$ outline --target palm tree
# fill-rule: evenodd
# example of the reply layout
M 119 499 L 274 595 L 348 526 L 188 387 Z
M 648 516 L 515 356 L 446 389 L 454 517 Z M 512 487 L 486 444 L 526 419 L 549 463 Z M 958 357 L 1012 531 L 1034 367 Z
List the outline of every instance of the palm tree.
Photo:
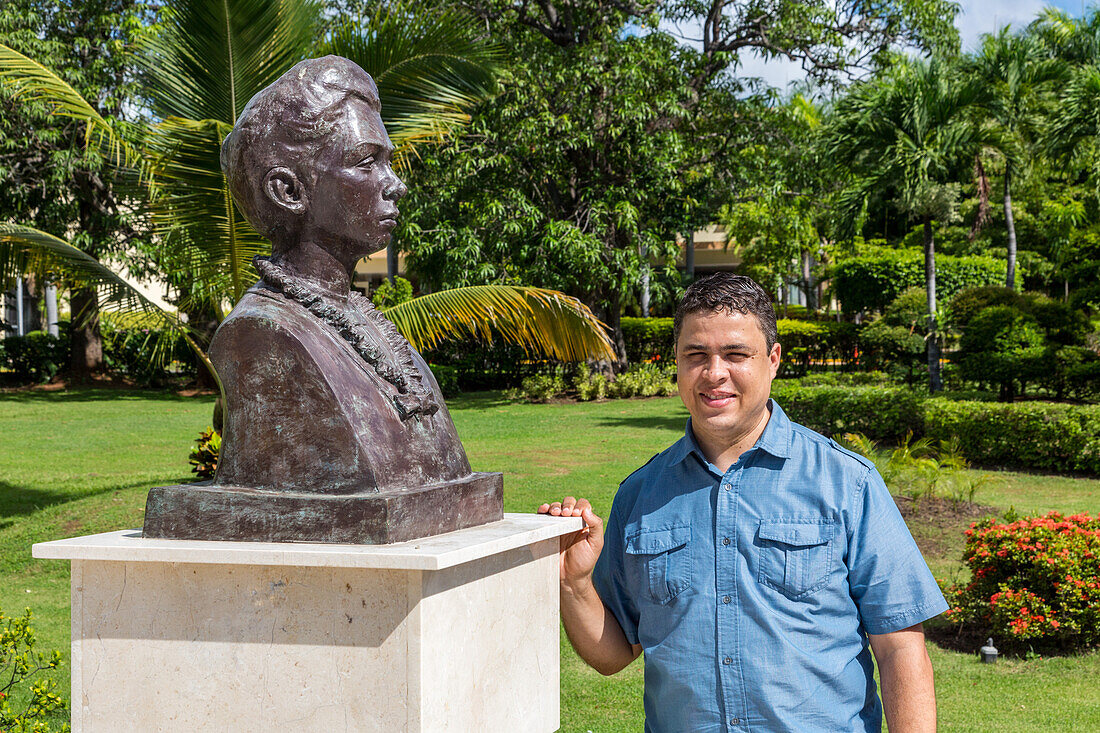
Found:
M 145 132 L 144 146 L 137 148 L 58 77 L 26 57 L 0 45 L 0 77 L 22 93 L 54 102 L 57 112 L 87 122 L 90 142 L 105 147 L 117 162 L 136 168 L 150 190 L 147 211 L 163 245 L 162 265 L 180 291 L 180 310 L 189 314 L 191 345 L 208 337 L 225 312 L 257 277 L 250 260 L 270 247 L 235 209 L 219 165 L 219 147 L 247 100 L 301 58 L 317 53 L 336 53 L 350 57 L 375 77 L 384 101 L 383 118 L 398 149 L 398 162 L 407 161 L 417 143 L 440 138 L 468 119 L 464 110 L 490 93 L 495 75 L 493 50 L 476 41 L 470 19 L 453 11 L 428 15 L 414 4 L 390 6 L 366 21 L 349 21 L 328 32 L 316 43 L 320 21 L 319 5 L 308 0 L 168 0 L 160 32 L 137 52 L 148 108 L 160 121 Z M 528 288 L 496 289 L 476 288 L 446 296 L 440 292 L 393 315 L 413 341 L 419 333 L 429 342 L 444 335 L 497 333 L 562 359 L 608 358 L 608 345 L 598 321 L 579 302 L 557 293 Z M 121 295 L 125 282 L 93 267 L 59 239 L 34 230 L 8 226 L 0 237 L 0 276 L 12 273 L 15 266 L 45 266 L 106 288 L 109 303 L 149 309 L 150 304 Z M 178 319 L 165 314 L 173 328 L 183 328 Z M 193 324 L 205 322 L 209 327 L 196 330 Z M 542 329 L 556 317 L 556 327 Z
M 898 207 L 923 223 L 927 300 L 929 387 L 933 393 L 942 389 L 937 322 L 935 247 L 933 222 L 947 222 L 956 217 L 959 188 L 951 179 L 991 136 L 973 123 L 967 112 L 978 102 L 978 91 L 974 85 L 959 83 L 954 68 L 944 60 L 901 62 L 877 78 L 858 84 L 838 103 L 826 138 L 839 163 L 847 165 L 854 175 L 855 184 L 842 195 L 842 202 L 850 215 L 842 218 L 854 221 L 874 193 L 893 191 Z
M 1007 244 L 1006 288 L 1015 289 L 1017 242 L 1011 195 L 1013 174 L 1024 173 L 1034 154 L 1034 144 L 1052 101 L 1053 83 L 1066 77 L 1066 65 L 1058 59 L 1051 57 L 1047 48 L 1036 34 L 1012 34 L 1006 25 L 995 34 L 983 34 L 980 51 L 966 62 L 964 70 L 978 86 L 981 92 L 978 109 L 993 126 L 998 139 L 994 146 L 1004 159 L 1003 205 L 1006 223 Z

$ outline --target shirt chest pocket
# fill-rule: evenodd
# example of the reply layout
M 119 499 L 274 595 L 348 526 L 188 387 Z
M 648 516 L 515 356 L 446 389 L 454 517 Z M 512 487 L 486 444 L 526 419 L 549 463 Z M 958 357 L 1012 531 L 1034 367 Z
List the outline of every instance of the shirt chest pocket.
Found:
M 653 530 L 643 529 L 627 536 L 625 544 L 625 560 L 628 564 L 627 573 L 638 579 L 643 591 L 650 601 L 660 604 L 667 604 L 692 584 L 692 564 L 690 560 L 690 547 L 691 527 L 685 525 Z
M 784 519 L 780 520 L 761 520 L 757 537 L 757 544 L 759 567 L 758 582 L 779 591 L 791 599 L 801 599 L 809 596 L 826 584 L 831 569 L 835 540 L 836 523 L 828 520 L 817 520 L 795 521 Z

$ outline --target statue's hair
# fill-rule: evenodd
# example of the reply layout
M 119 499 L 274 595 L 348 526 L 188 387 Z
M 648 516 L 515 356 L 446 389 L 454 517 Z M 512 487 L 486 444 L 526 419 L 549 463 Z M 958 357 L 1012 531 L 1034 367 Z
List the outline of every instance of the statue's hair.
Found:
M 728 272 L 719 272 L 700 279 L 689 286 L 680 302 L 674 315 L 674 343 L 678 343 L 678 339 L 685 317 L 692 313 L 737 313 L 755 316 L 765 340 L 769 353 L 778 339 L 776 316 L 769 294 L 757 283 L 749 277 Z
M 353 62 L 337 55 L 301 61 L 250 100 L 240 114 L 233 129 L 222 143 L 220 160 L 236 205 L 257 231 L 272 240 L 276 252 L 289 241 L 288 235 L 298 227 L 297 216 L 273 203 L 262 191 L 266 175 L 273 168 L 282 166 L 291 169 L 303 183 L 311 188 L 315 182 L 314 160 L 323 147 L 321 141 L 335 131 L 342 120 L 346 103 L 351 98 L 362 100 L 373 110 L 380 111 L 379 95 L 373 79 Z

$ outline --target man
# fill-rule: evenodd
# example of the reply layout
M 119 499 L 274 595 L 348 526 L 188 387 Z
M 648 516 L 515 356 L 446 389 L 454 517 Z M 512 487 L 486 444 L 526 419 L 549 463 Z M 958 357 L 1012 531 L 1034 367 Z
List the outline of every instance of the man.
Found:
M 541 514 L 584 517 L 586 528 L 561 542 L 561 612 L 567 633 L 578 654 L 602 674 L 615 674 L 644 651 L 646 731 L 879 731 L 883 706 L 891 732 L 935 730 L 933 677 L 920 623 L 948 608 L 873 464 L 792 421 L 768 396 L 781 359 L 775 318 L 768 294 L 749 278 L 722 272 L 694 283 L 687 291 L 674 316 L 679 393 L 690 414 L 685 436 L 625 480 L 617 492 L 606 530 L 586 500 L 566 499 L 539 507 Z M 870 645 L 880 670 L 884 700 L 877 699 Z

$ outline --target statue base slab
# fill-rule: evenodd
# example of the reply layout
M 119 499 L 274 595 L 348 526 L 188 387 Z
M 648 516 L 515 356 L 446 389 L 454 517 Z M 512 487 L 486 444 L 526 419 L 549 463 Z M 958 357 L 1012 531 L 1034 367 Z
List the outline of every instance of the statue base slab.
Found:
M 145 511 L 144 536 L 152 538 L 270 542 L 311 542 L 361 544 L 384 544 L 406 541 L 497 521 L 503 517 L 503 478 L 501 473 L 473 473 L 463 479 L 421 487 L 355 494 L 330 494 L 276 491 L 206 484 L 192 484 L 157 487 L 150 490 Z
M 500 731 L 542 733 L 559 728 L 559 656 L 558 536 L 581 529 L 581 519 L 509 514 L 500 522 L 410 542 L 379 546 L 289 543 L 215 542 L 144 538 L 138 530 L 107 533 L 33 545 L 34 557 L 72 560 L 72 728 L 75 733 L 220 730 L 231 731 Z

